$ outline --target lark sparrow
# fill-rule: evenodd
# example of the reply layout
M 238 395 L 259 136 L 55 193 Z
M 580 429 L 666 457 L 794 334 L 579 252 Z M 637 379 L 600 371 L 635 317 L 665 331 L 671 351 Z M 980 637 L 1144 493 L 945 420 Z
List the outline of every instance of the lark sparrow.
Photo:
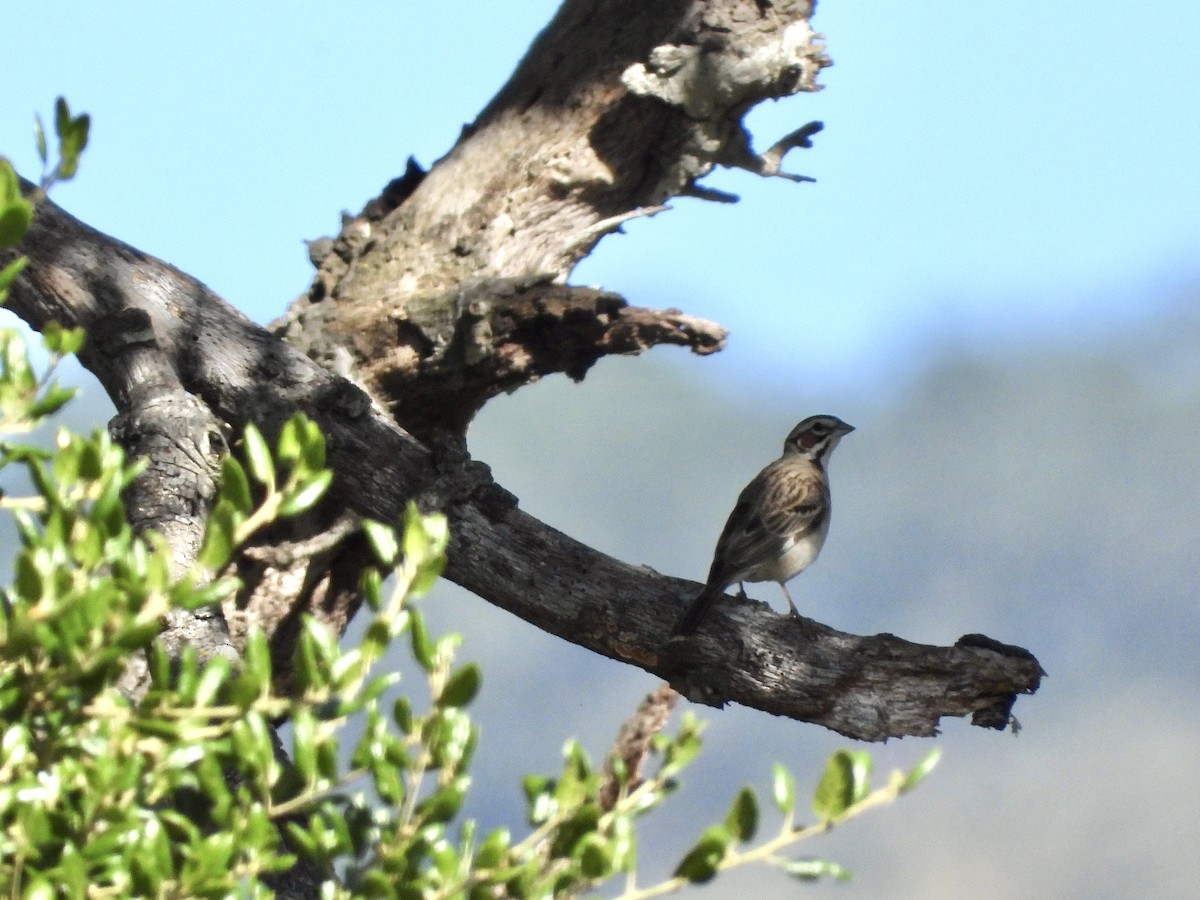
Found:
M 763 469 L 743 490 L 718 540 L 705 588 L 690 605 L 674 629 L 676 636 L 694 633 L 711 604 L 735 583 L 775 581 L 782 587 L 793 615 L 800 615 L 785 584 L 817 558 L 827 535 L 830 518 L 830 493 L 825 464 L 842 437 L 855 429 L 832 415 L 816 415 L 801 421 L 786 438 L 782 456 Z

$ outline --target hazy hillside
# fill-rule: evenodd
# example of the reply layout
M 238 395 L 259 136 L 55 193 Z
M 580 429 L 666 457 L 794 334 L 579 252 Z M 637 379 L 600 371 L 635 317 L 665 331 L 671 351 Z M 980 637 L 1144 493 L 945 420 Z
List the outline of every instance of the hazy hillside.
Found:
M 1200 545 L 1200 326 L 1183 316 L 1159 328 L 1080 346 L 928 350 L 924 373 L 865 395 L 813 396 L 798 387 L 712 382 L 721 367 L 674 352 L 605 362 L 580 386 L 555 378 L 490 405 L 471 434 L 471 446 L 530 512 L 618 556 L 681 576 L 701 579 L 725 515 L 744 481 L 777 453 L 785 432 L 805 414 L 832 411 L 859 427 L 838 450 L 832 466 L 836 510 L 830 540 L 820 561 L 792 585 L 805 613 L 846 630 L 946 643 L 972 630 L 1031 648 L 1050 672 L 1039 695 L 1019 703 L 1020 737 L 946 723 L 944 764 L 918 793 L 805 849 L 807 854 L 834 857 L 856 871 L 855 886 L 800 887 L 773 872 L 737 876 L 698 895 L 711 898 L 823 896 L 884 898 L 1185 897 L 1200 880 L 1199 778 L 1193 772 L 1200 720 L 1196 546 Z M 464 654 L 484 663 L 485 687 L 477 708 L 483 727 L 472 810 L 490 825 L 520 820 L 519 776 L 555 770 L 562 739 L 578 734 L 597 757 L 654 679 L 553 639 L 445 583 L 423 604 L 437 627 L 465 632 Z M 771 762 L 784 761 L 802 778 L 814 779 L 826 754 L 845 741 L 822 730 L 738 709 L 700 711 L 711 721 L 706 751 L 670 812 L 645 829 L 642 863 L 660 874 L 741 783 L 766 786 Z M 881 772 L 913 762 L 932 743 L 909 740 L 875 748 Z M 750 594 L 783 608 L 778 588 L 759 585 Z

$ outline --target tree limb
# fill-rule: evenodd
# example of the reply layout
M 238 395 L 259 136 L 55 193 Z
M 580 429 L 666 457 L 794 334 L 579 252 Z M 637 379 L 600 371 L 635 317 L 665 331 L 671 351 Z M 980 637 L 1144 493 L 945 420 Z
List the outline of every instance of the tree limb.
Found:
M 637 345 L 596 343 L 584 354 L 548 356 L 497 326 L 515 286 L 519 303 L 534 306 L 547 291 L 522 286 L 561 284 L 604 235 L 627 220 L 659 211 L 675 195 L 734 199 L 697 183 L 717 165 L 745 168 L 763 175 L 779 175 L 784 152 L 807 144 L 820 125 L 804 125 L 759 156 L 740 118 L 762 100 L 818 89 L 817 75 L 830 61 L 809 23 L 813 3 L 803 0 L 658 0 L 567 0 L 504 86 L 446 156 L 425 173 L 413 163 L 357 216 L 346 216 L 339 236 L 312 249 L 318 270 L 309 293 L 295 303 L 278 328 L 313 358 L 344 359 L 411 433 L 421 438 L 437 433 L 461 435 L 477 408 L 498 388 L 494 370 L 503 370 L 503 389 L 509 391 L 550 371 L 582 372 L 597 356 L 669 341 L 705 354 L 720 346 L 725 333 L 712 324 L 689 320 L 690 328 L 671 328 L 671 311 L 630 310 L 616 319 L 658 320 Z M 576 300 L 585 320 L 591 299 L 579 289 L 558 288 L 554 303 Z M 478 340 L 479 325 L 490 326 L 494 339 Z M 489 295 L 490 285 L 510 286 Z M 448 363 L 454 377 L 441 377 Z
M 426 173 L 413 163 L 331 239 L 309 245 L 317 273 L 311 288 L 272 333 L 258 327 L 192 278 L 75 220 L 47 201 L 41 204 L 22 248 L 32 262 L 13 287 L 11 306 L 36 329 L 52 319 L 87 328 L 92 338 L 79 355 L 119 404 L 142 382 L 151 401 L 182 393 L 237 430 L 253 421 L 270 437 L 293 412 L 304 411 L 323 428 L 336 481 L 324 505 L 292 532 L 264 536 L 270 542 L 313 553 L 246 553 L 238 573 L 258 587 L 228 614 L 236 637 L 243 619 L 264 625 L 281 668 L 301 610 L 341 630 L 359 603 L 354 587 L 364 548 L 342 532 L 322 538 L 345 511 L 394 522 L 408 500 L 448 513 L 452 532 L 447 577 L 537 626 L 591 650 L 659 674 L 700 703 L 734 702 L 819 724 L 864 741 L 935 733 L 940 717 L 972 715 L 978 725 L 1004 726 L 1017 694 L 1036 691 L 1042 670 L 1030 654 L 975 635 L 950 648 L 923 647 L 888 635 L 856 638 L 807 620 L 780 617 L 758 604 L 721 603 L 694 639 L 667 642 L 678 611 L 701 587 L 612 559 L 529 517 L 464 449 L 465 426 L 488 398 L 559 370 L 580 378 L 599 357 L 672 342 L 706 354 L 722 347 L 724 329 L 677 312 L 631 308 L 614 293 L 565 285 L 573 266 L 610 230 L 683 194 L 731 199 L 697 182 L 717 164 L 778 176 L 787 151 L 805 146 L 818 125 L 802 126 L 757 155 L 740 118 L 760 100 L 819 89 L 815 77 L 829 61 L 808 22 L 813 6 L 803 0 L 567 0 L 504 87 L 447 155 Z M 103 351 L 103 323 L 124 317 L 144 324 L 157 376 L 147 377 L 141 355 Z
M 424 441 L 464 435 L 470 422 L 487 401 L 549 374 L 564 373 L 578 382 L 600 358 L 612 354 L 638 354 L 657 345 L 682 345 L 703 356 L 723 349 L 727 332 L 717 324 L 684 314 L 678 309 L 654 310 L 629 306 L 623 298 L 609 291 L 554 283 L 547 275 L 525 278 L 483 278 L 459 285 L 445 294 L 411 300 L 402 319 L 370 319 L 357 323 L 353 354 L 322 355 L 321 360 L 346 376 L 361 371 L 355 359 L 387 357 L 388 366 L 375 370 L 368 383 L 372 394 L 410 434 Z M 282 324 L 281 333 L 291 342 L 305 343 L 295 320 Z
M 393 522 L 409 500 L 447 512 L 452 526 L 446 577 L 552 634 L 669 679 L 687 695 L 708 703 L 734 702 L 821 725 L 862 740 L 935 733 L 940 717 L 976 714 L 994 709 L 1038 688 L 1040 668 L 1031 655 L 984 646 L 924 647 L 887 635 L 857 638 L 812 622 L 782 617 L 757 604 L 719 604 L 694 641 L 667 645 L 678 611 L 702 586 L 618 561 L 568 537 L 518 509 L 516 498 L 492 481 L 487 466 L 472 460 L 455 440 L 426 447 L 409 436 L 361 391 L 251 322 L 201 284 L 157 260 L 85 226 L 48 201 L 40 205 L 20 251 L 32 259 L 11 290 L 10 307 L 36 328 L 51 320 L 95 331 L 104 318 L 143 309 L 153 326 L 157 346 L 174 368 L 182 385 L 237 430 L 253 420 L 270 435 L 297 409 L 310 414 L 327 435 L 328 461 L 336 476 L 329 500 L 330 522 L 341 509 Z M 122 359 L 104 353 L 93 339 L 79 357 L 116 396 L 127 376 Z M 312 609 L 334 628 L 343 629 L 355 606 Z

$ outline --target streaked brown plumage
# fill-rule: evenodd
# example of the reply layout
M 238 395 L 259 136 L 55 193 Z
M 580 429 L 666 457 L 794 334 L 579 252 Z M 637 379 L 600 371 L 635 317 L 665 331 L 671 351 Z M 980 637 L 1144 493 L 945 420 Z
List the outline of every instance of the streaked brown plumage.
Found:
M 714 601 L 733 583 L 775 581 L 781 585 L 793 614 L 799 614 L 785 584 L 817 558 L 827 535 L 830 516 L 830 495 L 825 464 L 841 437 L 855 429 L 834 416 L 820 415 L 803 420 L 787 435 L 782 456 L 764 468 L 742 491 L 719 539 L 705 588 L 689 606 L 673 631 L 679 636 L 693 633 Z

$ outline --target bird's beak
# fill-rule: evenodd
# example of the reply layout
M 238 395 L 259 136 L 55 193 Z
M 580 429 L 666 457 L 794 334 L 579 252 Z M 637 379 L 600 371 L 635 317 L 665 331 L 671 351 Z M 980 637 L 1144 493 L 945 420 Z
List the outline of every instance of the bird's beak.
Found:
M 844 422 L 842 422 L 839 428 L 839 434 L 844 435 L 854 431 L 855 427 Z

